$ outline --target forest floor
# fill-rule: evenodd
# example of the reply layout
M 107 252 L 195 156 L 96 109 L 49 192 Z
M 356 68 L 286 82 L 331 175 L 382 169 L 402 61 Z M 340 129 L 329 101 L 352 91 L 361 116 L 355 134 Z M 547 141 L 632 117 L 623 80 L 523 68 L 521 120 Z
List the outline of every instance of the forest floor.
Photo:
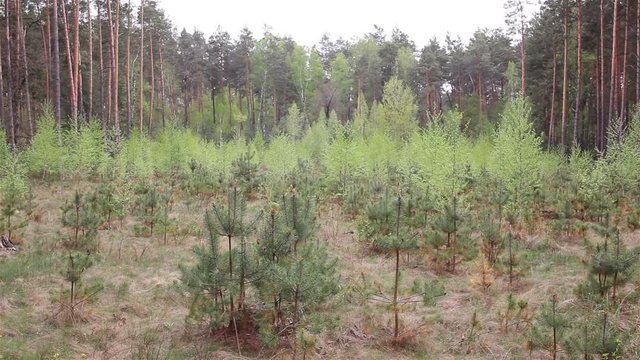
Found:
M 97 185 L 89 182 L 64 181 L 51 184 L 34 184 L 33 210 L 28 214 L 29 224 L 13 236 L 20 252 L 0 255 L 0 359 L 28 358 L 41 359 L 178 359 L 292 358 L 288 339 L 272 350 L 256 340 L 239 355 L 233 337 L 207 333 L 202 327 L 185 322 L 191 303 L 180 286 L 180 264 L 192 264 L 195 260 L 192 249 L 203 242 L 202 218 L 209 199 L 196 200 L 187 206 L 181 196 L 177 197 L 171 214 L 178 224 L 178 230 L 164 242 L 159 231 L 152 236 L 136 236 L 132 230 L 138 221 L 133 215 L 113 222 L 112 229 L 100 229 L 98 259 L 82 276 L 85 289 L 99 283 L 103 288 L 93 299 L 78 306 L 76 320 L 71 325 L 63 319 L 62 295 L 68 286 L 63 275 L 66 251 L 62 243 L 71 235 L 60 223 L 61 208 L 76 190 L 91 189 Z M 334 359 L 549 359 L 549 353 L 544 351 L 528 352 L 526 337 L 536 310 L 554 294 L 566 304 L 575 301 L 574 288 L 587 277 L 583 240 L 572 237 L 557 240 L 543 219 L 530 229 L 521 231 L 520 259 L 528 270 L 510 287 L 505 273 L 488 273 L 484 283 L 479 279 L 481 264 L 476 261 L 460 263 L 454 274 L 433 271 L 425 255 L 418 252 L 402 256 L 402 289 L 409 290 L 414 280 L 438 280 L 445 286 L 446 294 L 436 300 L 433 306 L 418 303 L 405 305 L 400 313 L 402 346 L 391 343 L 393 319 L 389 306 L 365 294 L 389 293 L 393 281 L 394 257 L 371 251 L 369 246 L 358 239 L 356 222 L 342 212 L 338 202 L 328 201 L 318 207 L 319 240 L 328 246 L 330 254 L 338 258 L 341 291 L 335 299 L 318 310 L 327 324 L 319 335 L 313 354 L 305 354 L 309 358 Z M 625 307 L 625 326 L 637 326 L 640 322 L 640 305 Z M 506 311 L 508 293 L 528 303 L 518 314 Z M 640 244 L 640 232 L 627 232 L 622 235 L 629 246 Z M 630 345 L 640 345 L 640 338 L 635 334 L 628 340 Z M 258 199 L 250 208 L 262 207 Z

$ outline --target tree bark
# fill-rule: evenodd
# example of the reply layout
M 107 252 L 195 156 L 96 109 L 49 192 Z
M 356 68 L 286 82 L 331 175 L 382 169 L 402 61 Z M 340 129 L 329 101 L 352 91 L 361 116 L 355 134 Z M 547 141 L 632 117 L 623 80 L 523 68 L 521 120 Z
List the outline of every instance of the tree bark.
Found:
M 69 87 L 70 93 L 69 97 L 70 110 L 71 116 L 74 120 L 77 119 L 77 96 L 76 92 L 77 88 L 75 79 L 74 78 L 75 73 L 74 70 L 75 69 L 73 56 L 71 50 L 69 26 L 67 18 L 67 14 L 65 0 L 61 2 L 62 19 L 63 25 L 63 32 L 65 39 L 66 50 L 67 56 L 67 60 L 69 79 Z
M 132 16 L 131 0 L 129 0 L 128 3 L 127 28 L 126 57 L 126 104 L 127 110 L 126 114 L 127 124 L 127 137 L 130 137 L 131 133 L 132 117 L 131 90 L 131 60 L 130 56 L 131 50 L 131 40 Z
M 163 130 L 165 127 L 165 79 L 164 69 L 163 65 L 162 46 L 160 46 L 158 50 L 159 50 L 160 72 L 160 77 L 161 75 L 160 82 L 161 91 L 160 98 L 161 105 L 162 119 L 162 124 Z
M 105 112 L 104 99 L 104 71 L 106 70 L 104 66 L 103 36 L 102 28 L 101 5 L 100 0 L 96 0 L 97 13 L 98 27 L 98 46 L 100 71 L 99 74 L 99 95 L 100 99 L 99 104 L 102 123 L 103 131 L 107 131 L 107 117 Z
M 151 73 L 150 82 L 150 97 L 149 110 L 148 127 L 148 131 L 149 135 L 151 135 L 154 110 L 155 81 L 154 62 L 154 57 L 153 36 L 153 32 L 151 32 L 148 37 L 149 38 L 150 54 L 150 75 Z
M 555 145 L 556 140 L 555 129 L 555 112 L 556 94 L 557 72 L 557 54 L 554 46 L 553 55 L 553 64 L 552 87 L 551 93 L 550 116 L 549 126 L 548 141 L 548 149 L 551 149 L 552 146 Z
M 79 0 L 73 0 L 74 22 L 74 45 L 73 68 L 74 89 L 75 91 L 74 96 L 75 96 L 74 100 L 76 115 L 77 116 L 79 111 L 80 97 L 81 92 L 80 69 L 81 58 L 80 51 L 80 28 L 79 24 L 80 18 L 80 7 Z
M 6 139 L 9 140 L 11 135 L 10 130 L 10 124 L 8 120 L 9 118 L 5 112 L 4 101 L 4 85 L 2 67 L 2 44 L 0 40 L 0 115 L 2 118 L 2 120 L 5 124 Z
M 635 92 L 636 90 L 635 96 L 636 104 L 640 104 L 640 0 L 636 1 L 636 77 Z
M 601 106 L 599 116 L 599 126 L 597 130 L 597 148 L 602 151 L 604 148 L 604 130 L 606 127 L 605 106 L 606 108 L 605 95 L 605 52 L 604 48 L 605 36 L 604 0 L 600 0 L 600 41 L 599 39 L 600 47 L 600 92 Z
M 627 92 L 628 73 L 627 68 L 628 60 L 629 26 L 630 14 L 629 0 L 625 1 L 625 25 L 623 54 L 622 65 L 622 83 L 620 87 L 621 94 L 620 95 L 620 116 L 622 120 L 626 122 Z
M 47 100 L 50 101 L 52 100 L 51 89 L 52 56 L 51 43 L 51 21 L 50 0 L 46 0 L 46 24 L 42 24 L 42 28 L 43 48 L 45 56 L 45 77 L 46 81 L 45 90 L 45 95 Z M 46 32 L 44 31 L 46 26 Z
M 526 27 L 525 20 L 524 16 L 521 16 L 521 42 L 520 46 L 521 54 L 521 92 L 523 97 L 526 97 L 527 81 L 526 60 L 527 62 L 526 47 Z
M 26 34 L 27 28 L 21 29 L 21 36 L 22 58 L 24 69 L 24 75 L 25 97 L 27 118 L 29 133 L 29 141 L 33 138 L 34 134 L 34 125 L 31 106 L 31 98 L 29 77 L 28 62 L 26 51 Z
M 89 54 L 88 58 L 89 62 L 89 70 L 88 98 L 89 96 L 88 105 L 88 117 L 90 120 L 93 116 L 93 61 L 93 30 L 92 25 L 91 6 L 90 2 L 87 7 L 88 34 L 88 38 Z
M 139 126 L 140 134 L 144 133 L 143 132 L 144 108 L 144 0 L 141 0 L 140 9 L 140 64 L 139 89 L 140 92 L 139 97 Z
M 612 37 L 611 66 L 611 83 L 610 89 L 608 122 L 611 122 L 617 115 L 616 105 L 618 80 L 616 80 L 617 76 L 617 61 L 618 59 L 617 54 L 618 50 L 617 46 L 618 32 L 618 0 L 614 0 L 613 24 Z M 603 141 L 605 142 L 604 146 L 606 146 L 606 139 Z M 606 127 L 602 130 L 606 131 Z
M 8 132 L 9 136 L 8 140 L 11 146 L 14 148 L 16 147 L 16 128 L 13 105 L 14 94 L 13 91 L 13 76 L 12 72 L 11 49 L 10 24 L 10 17 L 9 0 L 4 0 L 6 20 L 5 22 L 6 50 L 7 82 L 7 115 Z
M 60 72 L 59 39 L 58 9 L 58 0 L 53 0 L 53 17 L 52 21 L 53 27 L 53 76 L 55 100 L 55 114 L 59 140 L 61 143 L 61 89 Z
M 573 146 L 576 147 L 578 146 L 578 129 L 580 121 L 581 109 L 581 101 L 582 81 L 583 65 L 582 42 L 583 21 L 582 4 L 582 0 L 577 0 L 578 15 L 577 44 L 577 80 L 576 89 L 575 112 L 573 134 Z
M 569 68 L 568 64 L 569 58 L 569 44 L 568 39 L 569 25 L 568 27 L 569 7 L 566 0 L 564 2 L 564 9 L 563 22 L 564 26 L 563 31 L 564 44 L 563 57 L 563 87 L 562 106 L 561 129 L 561 145 L 563 152 L 566 144 L 566 136 L 568 112 L 568 92 Z
M 118 70 L 119 60 L 119 46 L 118 42 L 119 34 L 119 23 L 120 5 L 119 0 L 114 0 L 115 8 L 115 20 L 114 18 L 112 6 L 112 0 L 107 0 L 108 19 L 110 28 L 111 70 L 111 86 L 110 90 L 111 94 L 110 97 L 111 107 L 110 111 L 112 114 L 114 129 L 117 137 L 120 129 L 119 118 L 118 93 L 119 88 L 118 79 L 119 75 Z

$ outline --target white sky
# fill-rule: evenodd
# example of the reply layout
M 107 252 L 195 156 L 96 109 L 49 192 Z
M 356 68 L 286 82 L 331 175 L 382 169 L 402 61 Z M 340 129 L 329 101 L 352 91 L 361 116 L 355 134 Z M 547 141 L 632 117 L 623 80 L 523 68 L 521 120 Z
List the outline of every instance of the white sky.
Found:
M 323 33 L 328 33 L 333 40 L 341 37 L 347 40 L 374 31 L 373 24 L 381 25 L 389 38 L 394 26 L 407 33 L 419 48 L 425 44 L 434 36 L 443 41 L 448 31 L 454 37 L 459 35 L 465 43 L 472 35 L 476 29 L 485 27 L 491 29 L 505 26 L 505 12 L 503 5 L 506 0 L 368 0 L 317 0 L 313 1 L 291 0 L 228 0 L 224 1 L 206 0 L 159 0 L 160 5 L 179 32 L 185 27 L 189 32 L 196 28 L 204 33 L 206 39 L 220 26 L 222 30 L 229 32 L 235 40 L 243 26 L 247 26 L 253 33 L 255 38 L 261 38 L 265 24 L 271 27 L 273 34 L 288 35 L 301 45 L 311 46 L 319 42 Z

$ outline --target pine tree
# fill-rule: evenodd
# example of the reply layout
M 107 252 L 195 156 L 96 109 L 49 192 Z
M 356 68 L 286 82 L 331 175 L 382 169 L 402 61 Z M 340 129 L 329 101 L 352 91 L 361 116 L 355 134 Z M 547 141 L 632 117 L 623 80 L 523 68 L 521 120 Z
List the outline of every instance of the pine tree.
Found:
M 72 233 L 70 236 L 70 240 L 67 246 L 71 249 L 78 251 L 84 251 L 88 253 L 92 253 L 98 250 L 97 235 L 97 229 L 99 224 L 100 218 L 98 214 L 96 203 L 91 201 L 91 196 L 82 195 L 79 191 L 76 191 L 71 203 L 66 202 L 62 209 L 62 222 L 63 226 L 70 228 Z
M 570 328 L 570 323 L 566 316 L 559 307 L 557 296 L 553 295 L 551 301 L 543 306 L 533 327 L 530 333 L 530 344 L 532 348 L 539 348 L 548 350 L 554 360 L 558 357 L 558 345 L 563 341 L 568 329 Z
M 10 154 L 8 151 L 6 157 L 0 167 L 0 173 L 3 174 L 0 178 L 0 203 L 2 206 L 0 216 L 2 223 L 0 223 L 0 233 L 6 231 L 8 240 L 11 241 L 15 231 L 28 225 L 26 217 L 21 221 L 16 221 L 19 211 L 25 208 L 29 199 L 30 190 L 26 174 L 26 170 L 18 154 Z
M 183 284 L 191 294 L 193 298 L 189 316 L 198 319 L 207 316 L 211 330 L 229 324 L 230 316 L 228 310 L 229 298 L 229 280 L 225 269 L 223 256 L 220 252 L 219 242 L 221 238 L 218 234 L 215 215 L 206 210 L 204 218 L 207 236 L 205 245 L 193 249 L 196 259 L 196 264 L 192 267 L 180 266 Z

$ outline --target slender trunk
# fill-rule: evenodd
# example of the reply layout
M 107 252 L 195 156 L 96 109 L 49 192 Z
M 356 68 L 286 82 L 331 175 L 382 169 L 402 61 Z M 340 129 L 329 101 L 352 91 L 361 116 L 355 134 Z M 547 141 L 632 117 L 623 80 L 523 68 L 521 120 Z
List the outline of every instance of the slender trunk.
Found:
M 6 138 L 10 140 L 10 124 L 8 120 L 9 118 L 5 112 L 4 101 L 4 85 L 2 69 L 2 44 L 0 40 L 0 116 L 2 117 L 2 121 L 0 123 L 4 122 L 5 126 Z
M 109 98 L 110 108 L 110 112 L 112 115 L 114 129 L 118 135 L 119 129 L 119 124 L 118 91 L 119 88 L 118 83 L 118 57 L 119 53 L 118 48 L 119 24 L 119 19 L 120 7 L 119 0 L 114 0 L 116 8 L 115 20 L 114 17 L 112 7 L 112 0 L 107 0 L 107 5 L 108 19 L 110 31 L 110 63 L 111 67 L 110 78 L 110 94 Z
M 150 71 L 151 75 L 150 80 L 150 95 L 149 110 L 148 127 L 148 131 L 151 135 L 154 110 L 155 82 L 154 59 L 153 35 L 153 33 L 150 33 L 148 37 L 149 37 L 150 54 Z
M 58 133 L 58 139 L 61 143 L 61 95 L 60 72 L 59 39 L 58 10 L 58 0 L 53 0 L 53 17 L 52 21 L 53 27 L 53 76 L 55 99 L 55 114 Z
M 79 0 L 73 0 L 74 22 L 74 46 L 73 65 L 74 93 L 75 98 L 73 99 L 75 106 L 75 111 L 77 116 L 79 111 L 81 102 L 79 101 L 81 92 L 80 69 L 81 58 L 80 51 L 80 7 Z
M 618 1 L 616 0 L 614 2 L 613 22 L 612 39 L 611 64 L 611 81 L 609 103 L 609 108 L 608 121 L 611 122 L 617 115 L 616 111 L 617 105 L 616 107 L 617 91 L 618 81 L 616 80 L 617 76 L 617 63 L 618 59 L 617 54 L 618 50 L 617 46 L 618 40 Z
M 630 28 L 629 23 L 630 17 L 629 15 L 630 11 L 630 7 L 629 0 L 625 2 L 626 7 L 625 10 L 625 21 L 624 44 L 623 50 L 622 69 L 622 74 L 621 79 L 622 79 L 620 99 L 620 116 L 626 123 L 627 88 L 628 76 L 627 66 L 628 60 L 629 28 Z
M 132 112 L 131 97 L 131 59 L 130 55 L 131 51 L 131 40 L 132 16 L 131 0 L 129 0 L 128 4 L 127 27 L 126 54 L 126 104 L 127 132 L 127 136 L 130 137 L 131 133 Z
M 5 6 L 5 13 L 6 17 L 5 21 L 6 39 L 6 50 L 7 82 L 7 119 L 9 138 L 9 142 L 14 149 L 16 145 L 16 127 L 13 109 L 13 100 L 14 96 L 13 91 L 13 80 L 11 56 L 11 48 L 10 27 L 9 4 L 8 0 L 5 0 L 4 4 Z
M 604 0 L 600 0 L 600 70 L 600 83 L 601 110 L 599 116 L 600 120 L 599 127 L 597 131 L 597 146 L 600 151 L 604 150 L 604 129 L 606 128 L 605 105 L 606 107 L 605 96 L 605 52 L 604 47 L 605 37 Z
M 45 24 L 43 24 L 42 29 L 43 45 L 45 56 L 45 62 L 46 86 L 45 91 L 47 100 L 51 101 L 52 97 L 51 92 L 51 81 L 52 64 L 51 35 L 51 17 L 50 0 L 46 0 L 46 34 L 45 31 Z
M 550 116 L 549 124 L 548 141 L 548 150 L 556 143 L 555 128 L 555 114 L 556 94 L 557 72 L 557 54 L 554 46 L 553 55 L 553 63 L 552 88 L 551 93 Z
M 578 130 L 580 119 L 582 80 L 583 65 L 582 42 L 582 0 L 577 0 L 578 12 L 578 26 L 577 33 L 578 31 L 577 58 L 577 80 L 576 89 L 575 112 L 573 134 L 573 146 L 578 146 Z
M 139 96 L 139 127 L 140 133 L 142 136 L 143 130 L 144 106 L 144 0 L 141 0 L 140 9 L 140 65 L 139 88 L 140 93 Z
M 636 81 L 635 88 L 636 92 L 635 96 L 636 104 L 640 104 L 640 0 L 636 1 Z
M 561 145 L 563 152 L 566 144 L 567 116 L 568 118 L 568 85 L 569 71 L 568 56 L 569 50 L 568 33 L 569 31 L 568 26 L 569 8 L 566 0 L 564 2 L 564 13 L 563 17 L 564 29 L 563 33 L 564 41 L 563 64 L 563 89 L 562 106 L 561 129 Z
M 104 98 L 104 71 L 106 70 L 104 66 L 103 45 L 102 21 L 101 14 L 101 4 L 100 0 L 96 0 L 97 13 L 98 29 L 98 41 L 99 63 L 100 68 L 99 77 L 99 102 L 100 114 L 102 122 L 103 131 L 107 131 L 107 118 L 105 113 Z
M 394 322 L 394 339 L 397 339 L 399 335 L 399 317 L 398 300 L 399 274 L 399 268 L 400 252 L 399 248 L 395 248 L 396 262 L 395 267 L 394 290 L 393 302 Z
M 119 41 L 120 11 L 121 7 L 120 4 L 120 0 L 115 0 L 116 10 L 114 37 L 114 67 L 113 100 L 114 124 L 116 133 L 116 137 L 119 139 L 120 130 L 119 109 L 119 45 Z
M 158 50 L 159 50 L 160 70 L 160 77 L 161 75 L 160 82 L 161 92 L 160 96 L 161 106 L 162 120 L 162 124 L 163 130 L 165 127 L 165 85 L 164 78 L 165 78 L 163 65 L 162 46 L 160 46 Z
M 74 62 L 73 55 L 71 51 L 71 42 L 65 0 L 61 2 L 62 21 L 63 29 L 63 34 L 65 39 L 65 43 L 67 56 L 67 62 L 69 78 L 69 87 L 70 93 L 69 97 L 70 109 L 72 119 L 77 119 L 77 105 L 76 82 L 74 78 L 75 73 L 74 70 Z
M 89 63 L 89 74 L 88 94 L 89 98 L 88 103 L 88 117 L 90 120 L 93 116 L 93 61 L 93 30 L 92 25 L 91 6 L 90 2 L 87 7 L 88 34 L 88 39 L 89 53 L 88 57 Z
M 602 120 L 601 116 L 603 104 L 602 91 L 603 86 L 601 82 L 600 64 L 601 60 L 598 54 L 595 57 L 595 69 L 593 70 L 595 74 L 594 78 L 596 91 L 596 121 L 594 133 L 594 149 L 600 149 L 599 140 L 599 134 L 600 124 Z
M 25 96 L 27 117 L 29 132 L 29 140 L 33 139 L 34 133 L 34 125 L 31 106 L 31 102 L 30 85 L 29 78 L 28 61 L 26 53 L 26 28 L 23 29 L 21 42 L 23 62 L 24 66 L 24 74 Z
M 526 41 L 525 43 L 526 29 L 524 19 L 524 17 L 521 17 L 521 42 L 520 46 L 521 54 L 521 92 L 523 97 L 526 97 L 527 80 L 526 63 L 527 58 L 526 53 Z

